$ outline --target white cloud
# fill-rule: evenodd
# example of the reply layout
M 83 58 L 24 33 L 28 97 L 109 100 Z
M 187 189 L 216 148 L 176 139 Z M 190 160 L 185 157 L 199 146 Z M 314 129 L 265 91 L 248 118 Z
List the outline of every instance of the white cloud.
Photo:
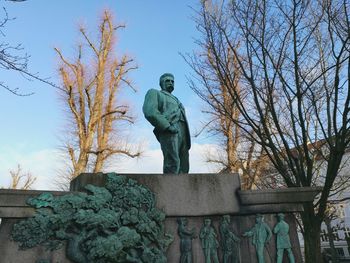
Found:
M 19 147 L 16 149 L 0 149 L 0 186 L 7 187 L 10 183 L 10 177 L 9 170 L 15 169 L 19 163 L 25 172 L 30 171 L 37 179 L 33 187 L 35 189 L 52 190 L 57 188 L 54 183 L 54 181 L 60 170 L 63 166 L 61 155 L 59 151 L 55 149 L 43 149 L 36 151 L 28 152 L 23 147 Z M 163 157 L 160 149 L 151 149 L 147 148 L 142 157 L 135 159 L 123 157 L 120 157 L 110 164 L 108 171 L 120 173 L 162 173 L 162 167 Z M 200 144 L 194 143 L 190 151 L 190 173 L 208 173 L 217 171 L 217 167 L 214 166 L 205 162 L 205 157 L 207 152 L 216 149 L 217 146 L 213 144 Z
M 146 149 L 141 157 L 136 159 L 128 158 L 118 158 L 115 162 L 110 165 L 110 170 L 121 173 L 162 173 L 163 159 L 162 153 L 160 149 Z M 206 163 L 206 157 L 208 152 L 215 150 L 217 146 L 213 144 L 199 144 L 195 143 L 190 150 L 190 173 L 208 173 L 217 171 L 217 167 L 211 164 Z
M 0 186 L 7 187 L 10 183 L 10 176 L 9 171 L 15 169 L 19 163 L 20 164 L 24 172 L 29 172 L 38 179 L 33 186 L 33 189 L 53 189 L 54 187 L 53 182 L 52 184 L 54 178 L 57 174 L 58 169 L 61 163 L 60 159 L 60 155 L 58 151 L 54 149 L 43 149 L 36 151 L 29 152 L 24 150 L 18 149 L 11 149 L 6 151 L 2 150 L 0 152 Z

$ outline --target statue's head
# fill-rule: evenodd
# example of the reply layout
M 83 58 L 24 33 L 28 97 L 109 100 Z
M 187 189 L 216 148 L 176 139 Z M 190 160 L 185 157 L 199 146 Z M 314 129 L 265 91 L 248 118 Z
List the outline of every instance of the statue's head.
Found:
M 284 220 L 285 215 L 282 213 L 278 213 L 277 216 L 279 221 Z
M 261 214 L 257 214 L 256 217 L 256 223 L 260 223 L 263 222 L 263 215 Z
M 204 220 L 204 225 L 206 226 L 210 226 L 211 224 L 211 219 L 207 218 Z
M 159 82 L 161 89 L 166 91 L 170 93 L 174 90 L 174 78 L 173 74 L 169 73 L 165 73 L 160 77 Z
M 177 219 L 177 223 L 180 225 L 186 226 L 188 222 L 187 218 L 182 217 Z
M 231 215 L 223 215 L 223 221 L 225 221 L 229 223 L 230 223 L 230 219 L 231 221 L 230 216 Z

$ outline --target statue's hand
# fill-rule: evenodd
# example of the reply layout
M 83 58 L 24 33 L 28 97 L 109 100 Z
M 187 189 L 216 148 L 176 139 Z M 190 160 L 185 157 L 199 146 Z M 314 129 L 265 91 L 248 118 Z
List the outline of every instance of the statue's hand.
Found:
M 179 132 L 178 131 L 175 127 L 171 125 L 171 126 L 168 127 L 167 130 L 168 131 L 171 133 L 175 134 Z

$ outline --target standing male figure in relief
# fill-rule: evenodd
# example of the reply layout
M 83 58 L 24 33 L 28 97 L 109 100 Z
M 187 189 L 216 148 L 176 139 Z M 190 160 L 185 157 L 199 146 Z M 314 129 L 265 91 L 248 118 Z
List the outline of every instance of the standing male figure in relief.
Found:
M 258 263 L 265 263 L 264 255 L 264 251 L 265 245 L 266 244 L 270 242 L 272 236 L 272 232 L 270 228 L 263 220 L 263 215 L 257 213 L 256 218 L 256 223 L 250 230 L 245 232 L 242 236 L 248 237 L 252 237 L 252 244 L 255 246 Z
M 285 222 L 284 217 L 286 216 L 282 213 L 280 213 L 276 216 L 278 217 L 278 222 L 274 228 L 273 232 L 277 235 L 277 263 L 282 263 L 284 250 L 286 250 L 288 254 L 289 262 L 291 263 L 295 263 L 294 254 L 293 256 L 291 241 L 290 243 L 289 230 L 289 225 Z

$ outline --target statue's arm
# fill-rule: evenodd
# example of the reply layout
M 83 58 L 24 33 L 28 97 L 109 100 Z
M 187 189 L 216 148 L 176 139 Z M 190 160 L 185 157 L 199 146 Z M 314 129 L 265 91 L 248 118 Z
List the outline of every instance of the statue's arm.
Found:
M 246 231 L 246 232 L 241 235 L 245 237 L 249 237 L 253 236 L 254 233 L 251 229 L 250 231 Z
M 231 232 L 231 236 L 234 241 L 239 242 L 240 240 L 240 238 L 236 236 L 233 232 Z
M 170 123 L 169 122 L 165 117 L 159 110 L 159 100 L 160 92 L 156 90 L 152 89 L 146 93 L 144 102 L 143 107 L 143 112 L 145 117 L 157 130 L 162 131 L 163 131 L 170 127 Z
M 267 241 L 271 241 L 270 240 L 272 236 L 272 232 L 270 228 L 267 224 L 265 224 L 265 228 L 266 228 L 268 234 L 267 239 Z

